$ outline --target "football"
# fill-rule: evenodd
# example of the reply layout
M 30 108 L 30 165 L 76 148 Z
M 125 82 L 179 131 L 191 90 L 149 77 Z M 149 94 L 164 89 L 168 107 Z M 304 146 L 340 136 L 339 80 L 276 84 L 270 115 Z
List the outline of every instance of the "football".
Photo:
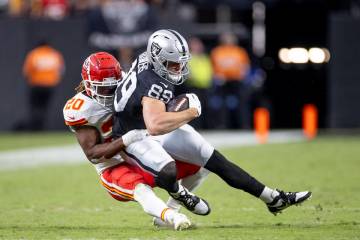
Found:
M 171 100 L 170 100 L 166 106 L 166 110 L 169 112 L 176 112 L 183 111 L 189 108 L 189 101 L 187 96 L 185 95 L 187 94 L 182 94 L 177 96 Z

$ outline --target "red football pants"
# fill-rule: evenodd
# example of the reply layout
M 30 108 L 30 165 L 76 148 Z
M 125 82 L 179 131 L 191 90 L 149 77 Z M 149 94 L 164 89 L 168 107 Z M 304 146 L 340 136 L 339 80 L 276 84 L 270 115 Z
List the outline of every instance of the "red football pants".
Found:
M 154 176 L 150 174 L 143 170 L 139 167 L 131 165 L 125 162 L 109 168 L 104 171 L 100 176 L 102 185 L 106 188 L 110 195 L 117 200 L 122 201 L 129 201 L 134 200 L 134 190 L 136 185 L 140 183 L 146 184 L 152 187 L 156 187 Z M 177 173 L 177 179 L 181 179 L 193 175 L 199 171 L 200 167 L 196 165 L 191 164 L 179 161 L 176 161 Z

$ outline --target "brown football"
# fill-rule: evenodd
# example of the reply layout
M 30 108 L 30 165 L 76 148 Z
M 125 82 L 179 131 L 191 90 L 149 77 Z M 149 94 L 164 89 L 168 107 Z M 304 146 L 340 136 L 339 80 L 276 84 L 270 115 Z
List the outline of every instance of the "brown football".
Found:
M 169 112 L 176 112 L 183 111 L 189 108 L 189 103 L 188 98 L 185 93 L 177 96 L 171 100 L 170 100 L 166 106 L 166 110 Z

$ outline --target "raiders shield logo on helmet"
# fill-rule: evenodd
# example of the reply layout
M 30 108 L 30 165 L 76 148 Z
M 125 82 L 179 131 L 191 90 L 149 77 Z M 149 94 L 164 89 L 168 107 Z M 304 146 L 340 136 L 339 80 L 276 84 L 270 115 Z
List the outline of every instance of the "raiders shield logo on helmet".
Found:
M 153 42 L 151 46 L 151 52 L 153 57 L 157 56 L 159 54 L 161 50 L 161 48 L 157 43 Z

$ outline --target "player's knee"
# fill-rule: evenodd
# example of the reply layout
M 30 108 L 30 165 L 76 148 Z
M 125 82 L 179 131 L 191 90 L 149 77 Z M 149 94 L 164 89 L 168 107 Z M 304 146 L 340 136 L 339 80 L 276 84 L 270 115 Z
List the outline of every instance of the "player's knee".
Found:
M 210 159 L 213 154 L 215 151 L 215 149 L 206 141 L 204 139 L 200 147 L 200 155 L 202 159 L 207 160 L 205 159 Z
M 224 169 L 223 169 L 226 165 L 226 159 L 216 150 L 214 150 L 211 156 L 208 160 L 205 166 L 203 167 L 214 173 L 219 173 L 223 172 Z

